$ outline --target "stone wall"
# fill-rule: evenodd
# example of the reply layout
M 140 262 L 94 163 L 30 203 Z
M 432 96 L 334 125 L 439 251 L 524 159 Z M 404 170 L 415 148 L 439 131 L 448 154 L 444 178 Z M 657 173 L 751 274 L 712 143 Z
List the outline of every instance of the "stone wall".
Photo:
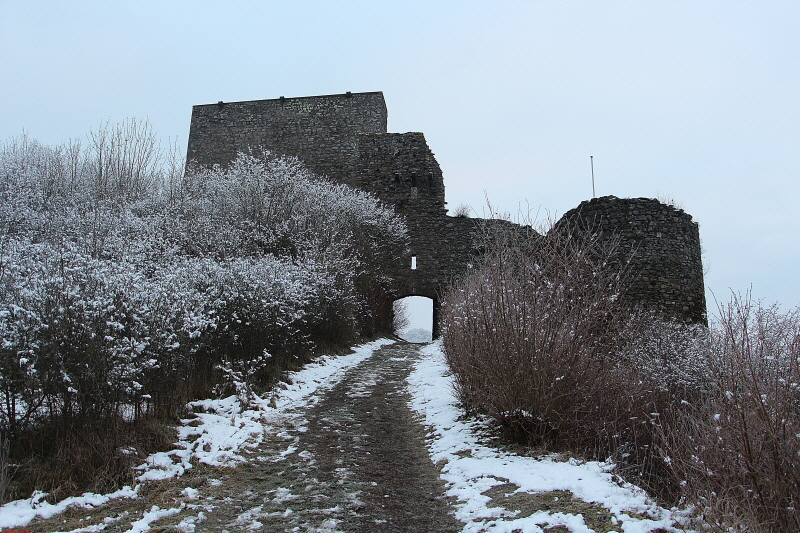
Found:
M 278 155 L 296 156 L 317 173 L 340 181 L 358 158 L 358 133 L 383 133 L 387 131 L 387 111 L 382 92 L 369 92 L 310 97 L 290 98 L 198 105 L 193 107 L 187 153 L 187 161 L 206 166 L 217 164 L 225 165 L 234 159 L 238 152 L 263 147 Z
M 617 260 L 623 262 L 630 260 L 630 266 L 625 299 L 631 307 L 638 305 L 670 316 L 697 323 L 706 323 L 706 306 L 700 242 L 698 224 L 684 211 L 648 198 L 618 198 L 611 195 L 582 202 L 578 207 L 566 213 L 556 225 L 555 230 L 571 224 L 583 230 L 601 234 L 605 239 L 618 239 Z
M 446 269 L 440 256 L 441 247 L 442 224 L 446 216 L 443 175 L 440 168 L 421 133 L 388 134 L 368 134 L 359 136 L 359 159 L 350 184 L 374 193 L 385 203 L 394 206 L 397 212 L 405 217 L 409 230 L 410 244 L 408 253 L 400 265 L 390 267 L 391 274 L 398 280 L 398 294 L 435 297 L 436 289 L 440 283 L 438 279 Z M 416 258 L 417 269 L 411 270 L 412 256 Z
M 401 133 L 363 134 L 358 136 L 358 158 L 349 183 L 375 194 L 386 203 L 394 206 L 401 213 L 412 218 L 418 215 L 431 216 L 442 216 L 446 213 L 445 202 L 445 190 L 442 172 L 422 133 Z
M 398 265 L 385 265 L 385 271 L 395 279 L 394 297 L 425 296 L 434 299 L 434 331 L 436 335 L 439 297 L 453 280 L 467 273 L 481 251 L 483 230 L 487 224 L 513 231 L 518 227 L 508 222 L 452 217 L 447 216 L 444 182 L 442 172 L 422 133 L 387 133 L 387 112 L 382 92 L 373 92 L 200 105 L 193 108 L 187 160 L 205 166 L 228 163 L 241 151 L 263 147 L 276 154 L 296 156 L 315 172 L 340 182 L 372 192 L 406 218 L 409 227 L 410 245 L 408 253 Z M 604 235 L 617 235 L 620 240 L 619 259 L 633 254 L 628 301 L 684 319 L 699 322 L 705 322 L 705 302 L 698 228 L 688 214 L 653 200 L 604 197 L 585 202 L 562 217 L 556 228 L 580 220 L 587 231 L 602 231 Z M 412 269 L 412 257 L 417 267 Z

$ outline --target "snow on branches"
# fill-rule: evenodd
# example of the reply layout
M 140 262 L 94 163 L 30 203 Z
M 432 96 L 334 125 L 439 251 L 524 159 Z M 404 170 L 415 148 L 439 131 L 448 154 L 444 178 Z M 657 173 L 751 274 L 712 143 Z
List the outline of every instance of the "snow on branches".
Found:
M 173 414 L 192 396 L 210 391 L 225 372 L 267 381 L 322 345 L 342 344 L 379 326 L 387 280 L 372 275 L 379 265 L 402 254 L 407 242 L 405 222 L 371 195 L 315 177 L 295 159 L 275 158 L 268 153 L 242 154 L 227 167 L 176 172 L 175 160 L 162 152 L 147 122 L 129 121 L 120 125 L 106 125 L 92 135 L 85 149 L 78 140 L 50 148 L 24 136 L 0 145 L 0 432 L 13 440 L 30 428 L 56 418 L 111 417 L 137 418 L 149 413 Z

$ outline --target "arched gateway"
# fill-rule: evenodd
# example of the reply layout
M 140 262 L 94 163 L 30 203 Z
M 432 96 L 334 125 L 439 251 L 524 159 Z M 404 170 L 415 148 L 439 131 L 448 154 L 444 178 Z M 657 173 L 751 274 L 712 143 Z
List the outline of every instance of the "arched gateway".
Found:
M 230 163 L 240 151 L 262 147 L 276 154 L 296 156 L 313 171 L 340 182 L 372 192 L 406 218 L 410 240 L 409 252 L 400 265 L 386 265 L 386 273 L 395 278 L 395 297 L 424 296 L 433 299 L 434 337 L 438 329 L 439 297 L 450 282 L 467 271 L 478 252 L 481 224 L 511 224 L 503 221 L 487 221 L 447 216 L 442 172 L 422 133 L 387 133 L 387 110 L 382 92 L 352 93 L 347 94 L 197 105 L 193 107 L 186 160 L 205 166 Z M 652 251 L 642 261 L 643 272 L 653 276 L 640 284 L 646 287 L 636 295 L 672 315 L 695 321 L 704 321 L 705 303 L 697 225 L 689 215 L 652 200 L 624 200 L 607 197 L 587 202 L 566 215 L 573 217 L 589 211 L 600 222 L 607 205 L 614 216 L 611 226 L 631 233 L 630 245 Z M 652 264 L 672 257 L 669 268 Z M 654 225 L 649 212 L 653 208 L 660 216 Z M 635 218 L 624 223 L 617 219 L 627 213 Z M 664 253 L 656 253 L 667 240 L 671 243 Z M 638 202 L 633 209 L 625 209 L 631 202 Z

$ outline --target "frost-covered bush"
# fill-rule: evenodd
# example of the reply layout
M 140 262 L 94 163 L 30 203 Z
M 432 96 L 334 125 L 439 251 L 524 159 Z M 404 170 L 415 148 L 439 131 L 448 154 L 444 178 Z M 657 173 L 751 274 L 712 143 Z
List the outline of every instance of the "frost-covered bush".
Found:
M 734 297 L 729 304 L 720 309 L 720 315 L 712 324 L 705 374 L 708 384 L 700 396 L 673 405 L 659 426 L 664 461 L 668 466 L 686 501 L 695 505 L 706 528 L 713 531 L 751 531 L 775 533 L 800 530 L 800 360 L 800 307 L 783 313 L 777 306 L 764 306 L 745 297 Z
M 709 386 L 708 368 L 711 363 L 709 328 L 698 324 L 688 324 L 673 318 L 666 318 L 650 312 L 639 311 L 629 316 L 620 333 L 618 357 L 617 364 L 635 370 L 640 378 L 649 382 L 653 388 L 674 397 L 679 401 L 688 397 L 696 397 Z
M 0 288 L 3 343 L 1 347 L 3 371 L 3 422 L 13 436 L 27 424 L 45 417 L 64 416 L 105 416 L 136 394 L 142 377 L 139 361 L 144 346 L 139 340 L 143 335 L 141 318 L 123 291 L 138 277 L 135 271 L 92 259 L 67 246 L 56 248 L 48 243 L 37 244 L 7 240 Z
M 176 417 L 189 398 L 224 391 L 225 382 L 261 386 L 325 346 L 343 346 L 359 335 L 390 328 L 391 298 L 376 266 L 403 253 L 406 242 L 405 223 L 371 196 L 315 177 L 295 160 L 243 154 L 227 168 L 199 169 L 183 174 L 176 159 L 161 151 L 148 123 L 129 121 L 120 125 L 105 125 L 91 135 L 86 149 L 76 140 L 57 147 L 46 147 L 24 136 L 0 145 L 0 441 L 7 442 L 10 456 L 35 453 L 30 435 L 52 427 L 64 434 L 85 435 L 87 426 L 105 432 L 119 420 L 133 423 L 152 415 Z
M 388 299 L 389 279 L 381 275 L 381 266 L 397 261 L 407 245 L 406 225 L 390 208 L 385 207 L 372 195 L 316 177 L 293 158 L 275 158 L 265 151 L 257 155 L 242 154 L 226 168 L 198 169 L 188 173 L 179 190 L 180 200 L 174 203 L 172 220 L 180 220 L 180 248 L 189 255 L 218 257 L 274 255 L 326 266 L 340 285 L 353 287 L 359 299 L 353 311 L 359 318 L 359 331 L 368 334 L 390 327 L 391 309 Z M 345 316 L 329 323 L 327 335 L 335 339 Z
M 614 359 L 618 381 L 613 385 L 618 388 L 635 391 L 636 400 L 620 411 L 629 418 L 611 424 L 604 448 L 618 466 L 617 472 L 666 501 L 674 502 L 678 496 L 679 488 L 662 457 L 661 421 L 669 417 L 675 408 L 696 400 L 707 392 L 709 385 L 708 367 L 714 359 L 710 350 L 710 337 L 708 328 L 703 325 L 687 323 L 641 309 L 629 314 L 616 333 Z
M 227 237 L 225 242 L 217 235 L 188 234 L 185 244 L 188 253 L 223 256 L 270 253 L 281 256 L 299 257 L 325 263 L 346 259 L 356 268 L 370 267 L 388 257 L 395 257 L 405 247 L 405 225 L 390 208 L 383 207 L 373 195 L 339 184 L 330 183 L 314 175 L 293 158 L 275 158 L 266 152 L 257 155 L 242 154 L 227 167 L 199 168 L 189 173 L 182 185 L 181 217 L 192 222 L 190 231 L 212 227 Z

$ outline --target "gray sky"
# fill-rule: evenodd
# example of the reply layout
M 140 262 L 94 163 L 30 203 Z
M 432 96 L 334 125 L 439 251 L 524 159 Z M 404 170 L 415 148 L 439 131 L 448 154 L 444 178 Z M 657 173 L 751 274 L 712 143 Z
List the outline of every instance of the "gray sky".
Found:
M 0 140 L 23 133 L 50 144 L 86 134 L 105 120 L 120 121 L 128 117 L 149 118 L 158 134 L 186 145 L 192 104 L 381 90 L 389 109 L 389 132 L 423 131 L 443 170 L 450 208 L 464 202 L 482 212 L 485 193 L 498 210 L 516 213 L 518 205 L 557 217 L 591 196 L 589 156 L 594 156 L 598 195 L 672 197 L 699 222 L 708 273 L 705 284 L 724 302 L 730 290 L 745 291 L 752 285 L 754 296 L 793 307 L 800 302 L 797 274 L 800 255 L 800 4 L 787 2 L 347 2 L 23 2 L 0 0 Z

